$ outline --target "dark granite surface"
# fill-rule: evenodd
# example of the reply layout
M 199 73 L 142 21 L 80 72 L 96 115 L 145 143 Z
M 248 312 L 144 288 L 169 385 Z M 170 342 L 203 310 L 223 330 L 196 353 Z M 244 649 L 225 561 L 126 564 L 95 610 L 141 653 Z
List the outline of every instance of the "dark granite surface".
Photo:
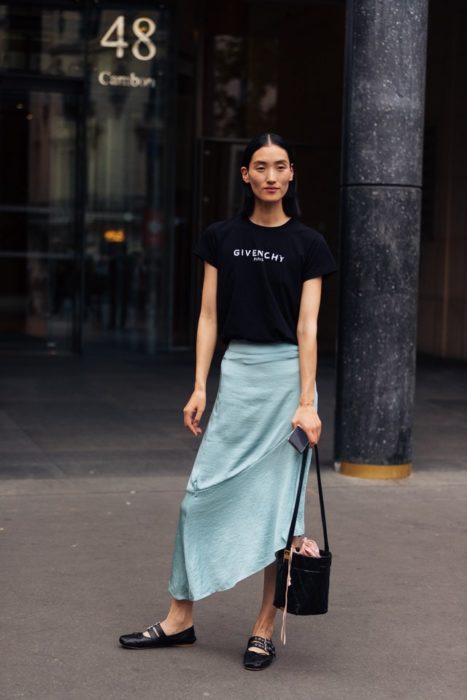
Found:
M 418 218 L 420 190 L 411 188 L 350 188 L 345 192 L 344 203 L 346 214 L 342 243 L 342 257 L 349 262 L 342 267 L 339 338 L 339 371 L 336 446 L 337 458 L 355 463 L 398 464 L 411 461 L 412 453 L 415 347 L 416 343 L 418 255 Z
M 347 27 L 345 99 L 344 103 L 345 125 L 343 182 L 347 184 L 376 183 L 415 186 L 421 186 L 422 168 L 424 94 L 428 8 L 427 0 L 356 0 L 350 4 Z
M 385 2 L 381 0 L 356 0 L 348 5 L 346 49 L 340 251 L 340 290 L 335 454 L 337 461 L 371 464 L 400 464 L 411 462 L 413 457 L 412 431 L 413 427 L 417 286 L 418 280 L 427 17 L 427 0 Z

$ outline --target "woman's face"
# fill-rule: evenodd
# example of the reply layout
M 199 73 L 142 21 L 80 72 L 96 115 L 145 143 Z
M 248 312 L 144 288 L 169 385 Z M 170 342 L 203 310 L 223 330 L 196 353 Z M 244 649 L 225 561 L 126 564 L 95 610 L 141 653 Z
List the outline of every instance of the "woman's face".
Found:
M 276 145 L 266 145 L 254 152 L 248 168 L 242 166 L 241 171 L 242 177 L 244 182 L 250 184 L 253 193 L 255 197 L 263 202 L 273 203 L 281 200 L 287 192 L 289 185 L 293 178 L 293 167 L 289 160 L 287 153 L 284 149 Z

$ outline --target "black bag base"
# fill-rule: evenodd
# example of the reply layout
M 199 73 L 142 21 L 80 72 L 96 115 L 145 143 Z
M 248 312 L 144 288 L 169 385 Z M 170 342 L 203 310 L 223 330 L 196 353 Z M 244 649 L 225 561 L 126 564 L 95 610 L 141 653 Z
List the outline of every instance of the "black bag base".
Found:
M 291 568 L 291 584 L 288 588 L 287 601 L 287 612 L 296 615 L 312 615 L 325 614 L 328 610 L 328 602 L 330 571 L 332 556 L 331 552 L 320 549 L 320 557 L 314 557 L 293 553 Z M 276 552 L 276 583 L 275 596 L 273 604 L 276 608 L 284 609 L 285 605 L 289 561 L 284 559 L 284 549 Z

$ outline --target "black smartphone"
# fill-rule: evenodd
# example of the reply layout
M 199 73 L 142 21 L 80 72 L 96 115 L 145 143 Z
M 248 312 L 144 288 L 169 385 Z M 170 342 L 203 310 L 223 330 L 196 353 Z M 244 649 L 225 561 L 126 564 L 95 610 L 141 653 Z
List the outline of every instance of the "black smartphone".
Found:
M 304 430 L 298 425 L 289 435 L 288 440 L 293 447 L 300 453 L 303 453 L 306 448 L 309 444 L 308 438 Z

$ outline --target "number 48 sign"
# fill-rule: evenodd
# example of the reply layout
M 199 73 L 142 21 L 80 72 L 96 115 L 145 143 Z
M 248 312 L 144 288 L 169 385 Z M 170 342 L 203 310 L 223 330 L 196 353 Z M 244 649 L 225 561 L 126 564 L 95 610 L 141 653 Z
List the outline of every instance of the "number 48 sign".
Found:
M 156 54 L 157 48 L 151 38 L 154 34 L 156 30 L 156 22 L 150 18 L 146 17 L 139 17 L 132 22 L 132 33 L 136 37 L 131 46 L 131 52 L 135 58 L 141 61 L 147 61 L 153 59 Z M 114 21 L 102 37 L 100 41 L 100 45 L 106 48 L 115 48 L 117 58 L 123 58 L 125 50 L 130 45 L 125 39 L 125 19 L 124 15 L 120 15 Z

